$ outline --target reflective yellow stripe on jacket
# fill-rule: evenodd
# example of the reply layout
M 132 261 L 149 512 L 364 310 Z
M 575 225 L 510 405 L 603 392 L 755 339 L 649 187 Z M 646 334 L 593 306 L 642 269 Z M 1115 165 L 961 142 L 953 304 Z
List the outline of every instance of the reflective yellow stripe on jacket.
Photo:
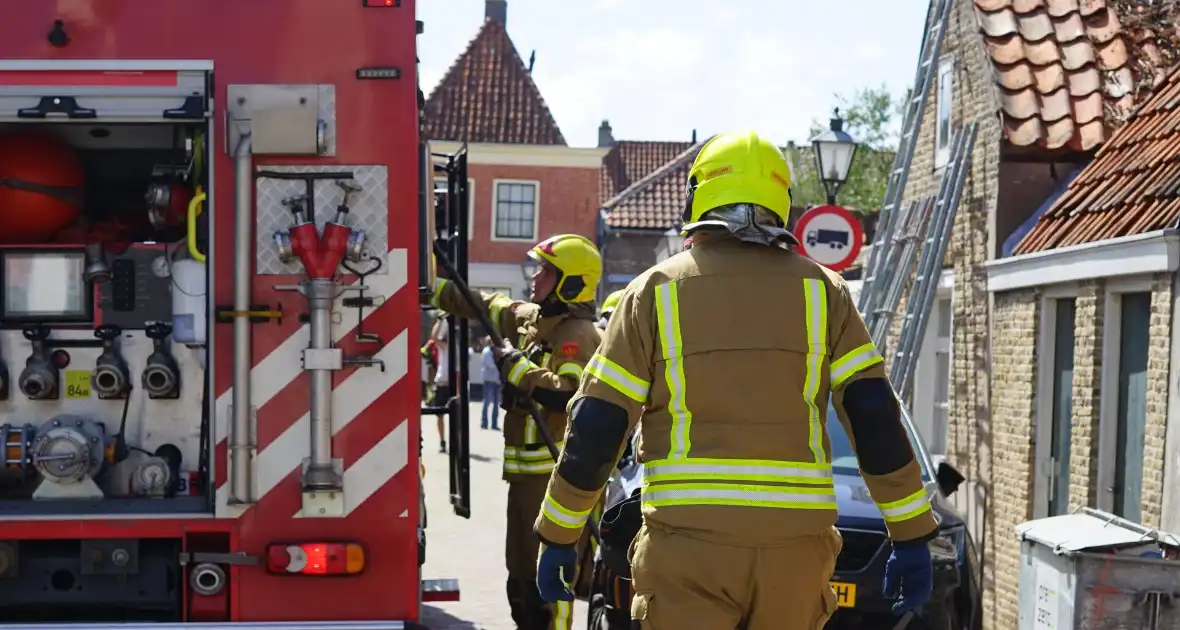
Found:
M 587 364 L 585 371 L 608 385 L 622 394 L 640 403 L 646 403 L 650 389 L 651 383 L 633 375 L 616 363 L 601 355 L 596 353 Z
M 496 296 L 490 301 L 489 310 L 490 319 L 493 325 L 499 326 L 503 309 L 511 305 L 513 300 L 504 296 Z
M 672 423 L 669 459 L 683 458 L 688 456 L 691 443 L 689 434 L 692 416 L 686 405 L 686 382 L 683 361 L 682 341 L 680 327 L 678 289 L 677 283 L 674 282 L 657 286 L 655 292 L 658 329 L 663 357 L 665 361 L 665 376 L 670 395 L 668 410 L 672 418 Z
M 442 293 L 445 287 L 449 282 L 449 281 L 443 278 L 437 278 L 435 287 L 430 300 L 430 306 L 436 308 L 440 308 L 439 301 Z
M 519 357 L 512 365 L 507 375 L 507 381 L 514 386 L 519 386 L 521 380 L 528 370 L 540 367 L 523 357 Z
M 831 373 L 831 387 L 835 388 L 841 385 L 854 375 L 872 366 L 883 362 L 883 359 L 873 344 L 870 342 L 854 349 L 832 362 L 830 369 Z
M 552 472 L 556 464 L 546 445 L 531 448 L 511 446 L 505 446 L 503 453 L 503 468 L 505 473 L 547 475 Z M 563 442 L 556 445 L 559 451 L 563 447 Z M 534 435 L 537 430 L 532 426 Z
M 583 368 L 576 363 L 569 362 L 563 364 L 558 368 L 557 373 L 560 376 L 569 376 L 575 379 L 580 379 L 583 374 Z
M 709 505 L 834 510 L 836 503 L 831 467 L 826 463 L 823 449 L 821 415 L 817 402 L 827 350 L 826 293 L 820 280 L 806 280 L 805 285 L 809 349 L 808 370 L 804 394 L 809 408 L 809 442 L 816 457 L 813 462 L 690 457 L 692 413 L 687 404 L 687 386 L 684 369 L 677 282 L 656 287 L 656 309 L 662 356 L 665 362 L 665 378 L 670 392 L 669 413 L 673 417 L 668 458 L 646 463 L 642 499 L 644 506 Z
M 815 462 L 822 463 L 826 459 L 823 444 L 823 419 L 826 414 L 826 404 L 821 411 L 819 404 L 826 401 L 817 401 L 819 389 L 821 385 L 823 365 L 827 355 L 828 305 L 825 285 L 821 279 L 803 279 L 804 289 L 808 346 L 806 376 L 803 394 L 808 407 L 809 417 L 808 423 L 809 437 L 808 443 L 813 455 Z

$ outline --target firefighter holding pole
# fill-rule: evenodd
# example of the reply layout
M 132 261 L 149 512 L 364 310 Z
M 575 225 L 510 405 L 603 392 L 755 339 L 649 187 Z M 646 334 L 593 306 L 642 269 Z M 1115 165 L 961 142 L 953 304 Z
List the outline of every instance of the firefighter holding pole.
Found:
M 885 520 L 894 549 L 886 567 L 886 591 L 899 590 L 895 613 L 916 610 L 928 599 L 932 585 L 931 558 L 926 544 L 938 531 L 893 390 L 842 277 L 790 249 L 798 242 L 785 228 L 790 208 L 790 172 L 779 148 L 752 132 L 718 135 L 705 144 L 690 170 L 683 230 L 692 236 L 691 249 L 665 260 L 635 279 L 624 292 L 572 401 L 570 429 L 535 526 L 544 546 L 538 561 L 538 588 L 548 602 L 571 599 L 569 574 L 578 554 L 575 544 L 632 429 L 639 423 L 638 459 L 646 465 L 640 500 L 644 524 L 631 545 L 632 626 L 652 630 L 695 628 L 761 630 L 820 629 L 837 607 L 829 582 L 842 541 L 835 527 L 837 507 L 825 420 L 830 397 L 856 451 L 865 482 Z
M 521 630 L 569 630 L 572 618 L 571 601 L 544 602 L 537 591 L 535 570 L 540 542 L 533 529 L 555 461 L 543 437 L 547 433 L 558 438 L 565 434 L 567 421 L 566 408 L 582 376 L 583 370 L 599 344 L 601 334 L 595 326 L 596 311 L 594 299 L 602 271 L 602 259 L 594 243 L 582 236 L 567 234 L 548 238 L 532 248 L 527 254 L 539 264 L 532 280 L 530 302 L 517 301 L 499 294 L 474 295 L 505 345 L 492 347 L 504 384 L 503 398 L 504 478 L 509 484 L 506 534 L 507 595 L 513 620 Z M 440 278 L 430 304 L 464 318 L 477 318 L 481 315 L 458 284 Z M 529 410 L 537 404 L 546 427 L 539 429 Z M 588 532 L 582 532 L 573 543 L 576 548 L 587 548 Z

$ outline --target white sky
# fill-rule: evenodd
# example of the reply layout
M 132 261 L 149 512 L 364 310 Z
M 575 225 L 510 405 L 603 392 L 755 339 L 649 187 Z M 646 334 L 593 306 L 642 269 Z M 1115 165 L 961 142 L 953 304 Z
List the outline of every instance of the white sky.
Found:
M 508 0 L 507 30 L 526 64 L 531 51 L 538 53 L 533 77 L 571 146 L 595 146 L 600 122 L 609 118 L 616 139 L 688 141 L 695 127 L 701 136 L 750 127 L 778 142 L 806 140 L 812 119 L 826 120 L 835 103 L 834 92 L 852 94 L 856 89 L 886 84 L 896 96 L 912 85 L 928 0 Z M 426 26 L 419 40 L 423 91 L 428 95 L 483 23 L 484 0 L 418 0 L 418 17 Z

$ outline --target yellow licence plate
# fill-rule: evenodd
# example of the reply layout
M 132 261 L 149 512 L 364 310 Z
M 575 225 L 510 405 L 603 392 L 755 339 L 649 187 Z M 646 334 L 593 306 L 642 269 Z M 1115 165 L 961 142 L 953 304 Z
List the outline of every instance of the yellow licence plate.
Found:
M 836 594 L 837 606 L 844 608 L 851 608 L 855 606 L 856 600 L 856 584 L 848 583 L 831 582 L 830 584 Z

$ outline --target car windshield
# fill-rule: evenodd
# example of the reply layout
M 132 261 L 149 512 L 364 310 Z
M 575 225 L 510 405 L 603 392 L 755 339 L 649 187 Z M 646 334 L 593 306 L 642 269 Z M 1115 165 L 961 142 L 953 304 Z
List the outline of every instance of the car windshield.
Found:
M 836 474 L 851 475 L 860 475 L 857 458 L 853 450 L 850 442 L 833 406 L 829 404 L 827 419 L 827 425 L 831 448 L 831 458 L 833 469 Z M 926 461 L 922 454 L 924 450 L 918 442 L 916 435 L 906 425 L 906 432 L 914 449 L 921 467 L 923 478 L 929 481 L 930 475 Z

